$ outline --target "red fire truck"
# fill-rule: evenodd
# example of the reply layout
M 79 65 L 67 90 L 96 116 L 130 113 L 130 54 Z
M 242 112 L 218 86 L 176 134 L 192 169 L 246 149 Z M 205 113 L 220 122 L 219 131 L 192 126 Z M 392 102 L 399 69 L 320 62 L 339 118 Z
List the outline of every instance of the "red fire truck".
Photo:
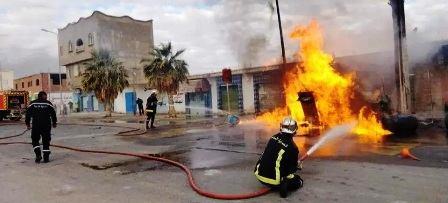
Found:
M 16 121 L 20 120 L 24 114 L 28 105 L 29 99 L 29 95 L 27 91 L 18 91 L 12 90 L 10 91 L 0 91 L 0 122 L 4 119 L 8 119 Z

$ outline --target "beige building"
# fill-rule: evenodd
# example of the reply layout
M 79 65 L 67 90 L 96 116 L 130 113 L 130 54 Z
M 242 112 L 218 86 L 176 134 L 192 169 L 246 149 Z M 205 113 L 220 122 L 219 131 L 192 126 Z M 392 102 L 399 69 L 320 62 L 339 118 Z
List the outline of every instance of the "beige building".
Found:
M 81 17 L 77 22 L 71 23 L 58 30 L 59 60 L 59 64 L 66 67 L 67 73 L 68 85 L 74 93 L 74 106 L 80 111 L 102 111 L 102 106 L 93 95 L 92 93 L 83 91 L 81 85 L 81 75 L 85 69 L 84 64 L 91 59 L 91 52 L 94 50 L 107 50 L 122 63 L 128 71 L 130 87 L 124 90 L 122 94 L 116 99 L 114 109 L 116 112 L 129 113 L 134 111 L 135 105 L 135 100 L 137 97 L 146 98 L 146 93 L 144 89 L 146 82 L 140 62 L 142 58 L 147 57 L 149 52 L 154 48 L 153 31 L 152 20 L 143 21 L 134 19 L 128 16 L 119 17 L 107 15 L 96 10 L 91 16 L 85 18 Z
M 67 86 L 66 74 L 50 73 L 41 73 L 14 79 L 14 89 L 22 91 L 28 91 L 31 98 L 34 99 L 37 97 L 38 92 L 43 91 L 49 93 L 68 92 L 69 90 Z M 60 80 L 60 79 L 62 80 L 62 85 Z

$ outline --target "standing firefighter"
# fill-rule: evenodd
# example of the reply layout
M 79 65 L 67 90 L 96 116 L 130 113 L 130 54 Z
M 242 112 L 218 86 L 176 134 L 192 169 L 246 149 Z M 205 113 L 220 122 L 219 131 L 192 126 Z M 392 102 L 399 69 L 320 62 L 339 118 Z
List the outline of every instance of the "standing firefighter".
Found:
M 285 198 L 290 190 L 295 190 L 303 186 L 303 181 L 299 175 L 295 174 L 298 169 L 298 158 L 299 152 L 298 148 L 293 141 L 293 137 L 298 129 L 296 121 L 289 117 L 284 119 L 280 125 L 280 133 L 277 134 L 271 137 L 263 153 L 257 163 L 255 169 L 255 175 L 260 182 L 274 189 L 279 190 L 281 198 Z
M 144 112 L 143 109 L 143 100 L 139 98 L 136 100 L 136 103 L 138 107 L 138 111 L 140 116 L 142 116 Z
M 26 124 L 28 129 L 31 129 L 31 135 L 33 148 L 36 155 L 35 163 L 41 162 L 42 156 L 39 142 L 42 137 L 43 150 L 42 150 L 45 163 L 49 162 L 50 148 L 49 149 L 51 138 L 51 127 L 56 128 L 57 124 L 57 120 L 55 110 L 51 102 L 47 100 L 47 94 L 42 91 L 38 93 L 38 98 L 30 103 L 26 112 Z M 30 121 L 32 121 L 32 126 L 31 128 Z
M 158 102 L 157 98 L 156 91 L 153 91 L 149 97 L 148 97 L 146 105 L 146 113 L 147 117 L 146 122 L 146 129 L 153 128 L 155 128 L 154 123 L 155 116 L 157 107 L 157 102 Z M 149 125 L 149 121 L 151 124 L 150 128 Z

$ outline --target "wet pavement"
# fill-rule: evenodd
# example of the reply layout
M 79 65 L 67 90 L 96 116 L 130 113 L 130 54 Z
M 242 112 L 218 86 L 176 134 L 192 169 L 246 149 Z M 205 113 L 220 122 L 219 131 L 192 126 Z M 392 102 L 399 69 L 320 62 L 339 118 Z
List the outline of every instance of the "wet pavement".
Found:
M 381 143 L 364 143 L 359 141 L 355 135 L 350 135 L 326 144 L 306 161 L 302 173 L 307 186 L 287 199 L 291 201 L 320 202 L 345 202 L 349 201 L 382 202 L 402 201 L 407 202 L 445 202 L 448 198 L 448 172 L 443 168 L 448 168 L 448 144 L 445 129 L 435 126 L 419 130 L 416 135 L 404 137 L 390 136 Z M 214 191 L 233 193 L 252 191 L 260 186 L 253 176 L 252 172 L 254 165 L 269 139 L 278 130 L 267 128 L 256 121 L 247 121 L 235 127 L 226 126 L 224 118 L 179 120 L 170 121 L 162 120 L 156 123 L 158 127 L 141 135 L 115 135 L 130 128 L 142 128 L 140 117 L 134 121 L 126 121 L 100 122 L 96 119 L 82 121 L 112 126 L 61 125 L 54 130 L 53 143 L 85 148 L 144 153 L 171 159 L 187 165 L 192 169 L 201 186 Z M 194 193 L 185 183 L 185 177 L 177 168 L 156 162 L 144 161 L 140 159 L 108 155 L 95 155 L 55 149 L 50 164 L 40 165 L 37 174 L 55 182 L 59 186 L 52 191 L 43 192 L 35 202 L 43 202 L 50 197 L 56 196 L 53 202 L 76 202 L 68 199 L 101 202 L 147 202 L 148 198 L 155 201 L 148 202 L 213 202 Z M 14 196 L 10 198 L 3 196 L 7 192 L 18 195 L 28 181 L 42 181 L 40 177 L 26 176 L 27 180 L 21 179 L 21 174 L 29 170 L 36 170 L 31 151 L 29 146 L 1 146 L 0 151 L 1 166 L 7 170 L 0 173 L 0 178 L 5 180 L 0 186 L 7 189 L 0 193 L 0 202 L 23 201 L 32 200 L 31 196 Z M 299 136 L 294 138 L 302 153 L 311 147 L 320 138 Z M 0 126 L 0 137 L 23 131 L 23 126 Z M 417 161 L 399 158 L 398 154 L 404 147 L 411 148 L 411 152 L 423 161 Z M 271 194 L 247 202 L 270 202 L 279 200 L 278 195 Z M 29 134 L 12 140 L 16 141 L 29 141 Z M 92 181 L 101 184 L 101 188 L 89 187 Z M 425 193 L 415 192 L 420 187 L 417 182 L 425 187 Z M 344 194 L 344 191 L 354 191 L 355 194 Z M 27 191 L 40 192 L 29 187 Z M 123 198 L 119 193 L 128 194 Z M 109 198 L 100 198 L 106 194 Z

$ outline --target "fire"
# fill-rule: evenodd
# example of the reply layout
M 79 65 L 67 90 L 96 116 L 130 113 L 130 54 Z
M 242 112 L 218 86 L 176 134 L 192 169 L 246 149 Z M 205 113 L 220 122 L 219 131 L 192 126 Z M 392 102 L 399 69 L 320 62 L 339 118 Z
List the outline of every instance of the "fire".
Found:
M 299 122 L 305 120 L 305 116 L 301 104 L 298 100 L 298 92 L 312 92 L 315 99 L 320 122 L 320 125 L 330 127 L 339 124 L 358 120 L 358 124 L 353 132 L 361 137 L 362 140 L 373 140 L 378 141 L 383 136 L 391 133 L 382 128 L 374 113 L 367 113 L 366 108 L 362 108 L 357 117 L 350 107 L 350 100 L 353 99 L 355 82 L 354 84 L 355 74 L 350 74 L 344 75 L 336 71 L 333 65 L 333 57 L 323 51 L 323 38 L 319 24 L 315 21 L 311 21 L 310 25 L 296 27 L 290 35 L 291 38 L 300 40 L 300 50 L 298 54 L 299 60 L 302 63 L 286 73 L 284 77 L 283 83 L 286 107 L 276 109 L 262 115 L 258 119 L 264 121 L 273 125 L 277 125 L 284 116 L 289 115 Z
M 373 112 L 366 112 L 368 111 L 366 107 L 363 107 L 360 111 L 358 117 L 358 124 L 356 128 L 352 131 L 356 134 L 360 135 L 364 135 L 365 136 L 360 136 L 361 141 L 364 142 L 381 142 L 384 135 L 390 134 L 391 132 L 384 129 L 378 120 L 375 113 Z

